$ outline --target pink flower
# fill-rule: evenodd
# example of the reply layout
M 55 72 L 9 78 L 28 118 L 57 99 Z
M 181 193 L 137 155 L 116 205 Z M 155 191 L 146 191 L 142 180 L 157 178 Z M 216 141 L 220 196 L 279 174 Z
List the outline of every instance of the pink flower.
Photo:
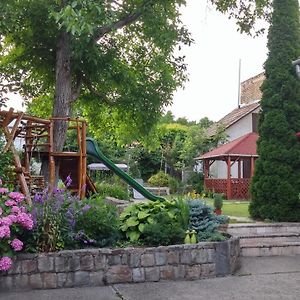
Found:
M 17 206 L 12 206 L 11 211 L 12 213 L 19 214 L 21 211 L 19 207 Z
M 13 200 L 7 200 L 7 202 L 6 200 L 4 204 L 7 206 L 14 206 L 18 204 Z
M 18 192 L 10 192 L 8 196 L 12 199 L 14 199 L 17 203 L 18 201 L 18 203 L 22 201 L 25 197 L 24 195 Z
M 1 226 L 0 227 L 0 238 L 4 238 L 5 237 L 9 238 L 10 236 L 10 230 L 9 226 L 5 225 Z
M 16 251 L 21 251 L 23 247 L 23 242 L 18 239 L 14 239 L 11 243 L 11 245 L 15 252 Z
M 10 269 L 12 265 L 12 259 L 9 257 L 5 256 L 1 258 L 0 261 L 0 271 L 6 271 Z
M 33 223 L 32 216 L 29 214 L 25 213 L 21 213 L 17 215 L 17 222 L 23 226 L 25 228 L 31 230 L 33 227 Z
M 17 221 L 18 220 L 16 215 L 8 215 L 7 218 L 11 220 L 11 223 L 16 223 Z
M 0 194 L 4 194 L 8 192 L 9 190 L 6 188 L 2 188 L 4 187 L 0 188 Z
M 20 210 L 22 213 L 26 213 L 27 212 L 27 208 L 23 206 L 22 207 L 21 205 Z
M 7 217 L 0 218 L 0 226 L 9 226 L 13 223 L 9 216 L 5 216 Z

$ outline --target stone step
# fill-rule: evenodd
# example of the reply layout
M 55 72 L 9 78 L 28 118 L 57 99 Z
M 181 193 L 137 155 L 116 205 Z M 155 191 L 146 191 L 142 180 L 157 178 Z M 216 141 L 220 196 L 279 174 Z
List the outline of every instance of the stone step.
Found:
M 299 255 L 300 253 L 300 242 L 282 242 L 279 244 L 280 243 L 276 244 L 271 243 L 263 245 L 241 246 L 241 255 L 245 257 L 249 257 L 270 256 L 282 256 Z
M 271 245 L 269 244 L 276 245 L 280 245 L 281 243 L 296 242 L 300 242 L 300 233 L 269 233 L 271 234 L 250 235 L 244 236 L 240 236 L 240 244 L 242 247 L 251 246 L 258 246 Z
M 282 233 L 300 233 L 300 223 L 272 223 L 268 224 L 264 223 L 254 223 L 252 224 L 229 224 L 227 232 L 234 236 L 239 236 L 252 235 L 261 234 Z

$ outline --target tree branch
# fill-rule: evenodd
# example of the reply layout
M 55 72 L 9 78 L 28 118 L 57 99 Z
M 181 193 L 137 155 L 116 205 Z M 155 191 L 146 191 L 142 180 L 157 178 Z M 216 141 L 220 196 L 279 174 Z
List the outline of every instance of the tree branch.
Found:
M 154 1 L 150 0 L 144 0 L 142 4 L 137 8 L 135 12 L 130 13 L 121 19 L 110 25 L 105 25 L 99 28 L 94 37 L 94 41 L 96 42 L 102 37 L 108 33 L 112 32 L 111 31 L 119 29 L 136 21 L 142 14 L 147 6 L 151 4 Z

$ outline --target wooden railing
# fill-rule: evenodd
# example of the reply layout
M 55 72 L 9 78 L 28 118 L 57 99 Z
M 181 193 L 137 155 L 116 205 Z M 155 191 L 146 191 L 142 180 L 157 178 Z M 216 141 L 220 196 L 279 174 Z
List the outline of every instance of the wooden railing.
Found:
M 248 178 L 232 178 L 231 181 L 231 198 L 234 199 L 248 199 L 250 198 L 250 194 L 249 189 L 251 180 Z M 215 179 L 207 178 L 209 179 L 205 179 L 204 183 L 207 190 L 212 191 L 218 193 L 223 193 L 226 197 L 227 193 L 227 179 Z

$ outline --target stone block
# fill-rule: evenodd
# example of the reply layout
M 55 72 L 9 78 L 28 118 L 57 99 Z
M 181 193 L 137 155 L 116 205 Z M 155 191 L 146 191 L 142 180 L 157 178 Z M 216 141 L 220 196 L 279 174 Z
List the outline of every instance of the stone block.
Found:
M 145 280 L 148 281 L 159 281 L 160 273 L 159 267 L 149 267 L 144 269 L 145 271 Z
M 147 267 L 154 266 L 155 264 L 154 254 L 152 253 L 148 253 L 146 254 L 142 254 L 141 257 L 141 266 L 143 267 Z
M 191 263 L 194 264 L 198 264 L 207 263 L 208 261 L 208 254 L 207 250 L 209 249 L 194 249 L 196 250 L 191 250 Z
M 209 264 L 202 264 L 201 267 L 201 278 L 210 278 L 215 277 L 215 264 L 211 263 L 207 263 Z
M 188 280 L 196 280 L 200 278 L 201 270 L 201 265 L 194 265 L 192 266 L 186 266 L 186 271 L 185 278 Z
M 166 252 L 156 252 L 155 255 L 155 263 L 157 266 L 166 265 L 167 261 L 167 256 Z
M 215 244 L 216 256 L 216 276 L 224 276 L 230 274 L 230 252 L 228 240 L 223 242 L 219 242 Z
M 91 255 L 85 255 L 80 258 L 80 269 L 84 271 L 89 271 L 94 269 L 94 257 Z
M 170 264 L 179 264 L 179 251 L 171 251 L 167 252 L 167 263 Z
M 102 271 L 98 271 L 96 272 L 91 272 L 90 275 L 90 285 L 95 286 L 103 286 L 104 284 L 104 272 Z
M 36 274 L 29 275 L 29 283 L 28 288 L 33 289 L 42 289 L 43 287 L 43 281 L 40 273 Z
M 145 280 L 145 272 L 143 268 L 134 268 L 132 269 L 133 275 L 133 282 L 144 282 Z
M 23 290 L 25 290 L 29 288 L 29 276 L 27 275 L 18 275 L 14 277 L 14 287 L 16 287 L 16 289 Z
M 174 274 L 174 279 L 176 280 L 180 279 L 184 279 L 185 277 L 186 270 L 186 266 L 184 265 L 179 265 L 177 266 L 173 266 Z
M 52 289 L 57 288 L 57 274 L 55 273 L 45 273 L 41 274 L 41 275 L 43 283 L 43 288 L 48 289 Z
M 58 288 L 67 287 L 73 287 L 74 285 L 74 277 L 75 277 L 73 272 L 68 272 L 70 273 L 57 273 L 57 286 Z
M 140 267 L 141 263 L 141 253 L 139 252 L 132 252 L 131 254 L 130 252 L 129 259 L 129 266 L 132 267 Z
M 111 266 L 108 270 L 106 274 L 106 279 L 107 283 L 123 283 L 132 282 L 132 271 L 128 266 L 122 265 L 114 265 L 116 266 Z
M 126 253 L 122 254 L 121 259 L 121 264 L 126 265 L 128 265 L 128 255 L 129 254 Z
M 20 274 L 21 273 L 21 269 L 22 261 L 20 261 L 16 259 L 14 259 L 13 262 L 11 269 L 7 271 L 7 274 L 12 275 L 16 274 Z
M 78 271 L 74 273 L 74 285 L 75 287 L 80 286 L 88 286 L 90 283 L 90 273 L 88 272 L 82 271 Z
M 38 271 L 42 273 L 43 272 L 49 272 L 54 271 L 54 259 L 53 257 L 45 256 L 39 256 L 38 259 Z
M 94 257 L 94 269 L 97 270 L 104 270 L 106 267 L 108 262 L 107 255 L 105 254 L 100 254 Z
M 72 271 L 76 271 L 80 270 L 80 257 L 78 256 L 73 255 L 72 257 L 69 257 L 68 262 L 69 270 Z
M 0 279 L 0 292 L 6 292 L 12 290 L 14 286 L 13 281 L 13 276 L 1 276 Z
M 191 251 L 188 251 L 186 250 L 182 253 L 181 254 L 180 262 L 183 264 L 191 264 L 192 260 L 192 258 Z
M 108 255 L 107 260 L 108 260 L 108 264 L 109 266 L 121 264 L 121 256 L 120 254 L 116 254 L 114 255 Z
M 22 274 L 27 274 L 36 273 L 37 271 L 37 261 L 35 260 L 22 260 L 21 262 L 21 266 Z
M 60 256 L 58 256 L 54 258 L 55 264 L 55 271 L 58 272 L 68 272 L 69 270 L 69 268 L 68 257 Z
M 166 265 L 168 266 L 161 266 L 160 269 L 160 279 L 165 280 L 173 280 L 175 278 L 174 267 L 170 265 Z
M 213 249 L 206 249 L 208 256 L 208 261 L 206 262 L 211 263 L 215 262 L 215 250 Z

